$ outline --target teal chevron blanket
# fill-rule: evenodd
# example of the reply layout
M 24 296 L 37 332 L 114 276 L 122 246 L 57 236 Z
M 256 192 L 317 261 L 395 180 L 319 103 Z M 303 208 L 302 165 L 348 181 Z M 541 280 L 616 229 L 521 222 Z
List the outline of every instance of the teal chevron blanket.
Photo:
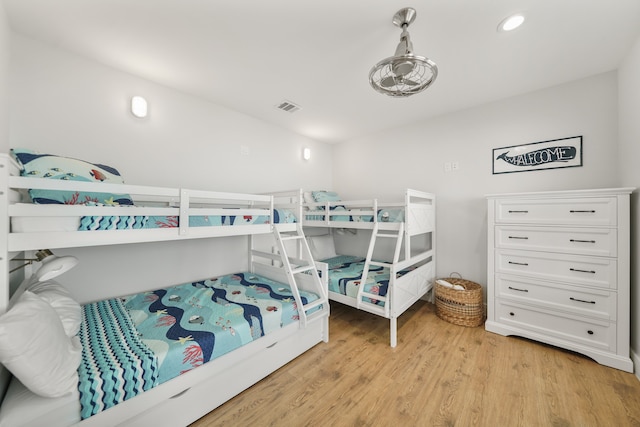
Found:
M 81 410 L 81 418 L 85 419 L 132 397 L 155 386 L 158 378 L 158 365 L 157 358 L 141 340 L 124 307 L 118 298 L 87 304 L 82 307 L 83 320 L 79 334 L 83 349 L 81 365 L 78 369 Z

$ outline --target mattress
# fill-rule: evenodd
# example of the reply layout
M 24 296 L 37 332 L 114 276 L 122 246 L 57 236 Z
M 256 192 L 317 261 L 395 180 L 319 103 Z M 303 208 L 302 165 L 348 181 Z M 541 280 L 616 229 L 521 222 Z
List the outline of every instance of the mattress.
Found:
M 66 231 L 85 231 L 131 229 L 175 228 L 179 227 L 179 216 L 159 216 L 127 215 L 125 216 L 83 216 L 29 217 L 11 217 L 11 232 L 18 233 Z M 247 216 L 233 215 L 203 216 L 189 216 L 189 227 L 226 226 L 269 224 L 269 216 Z M 292 211 L 284 209 L 273 209 L 273 222 L 277 224 L 296 222 L 296 218 Z
M 0 412 L 0 426 L 68 426 L 109 407 L 134 395 L 128 392 L 133 378 L 155 378 L 154 386 L 190 371 L 218 357 L 298 320 L 297 305 L 289 286 L 252 273 L 245 272 L 222 276 L 120 298 L 84 305 L 83 311 L 103 312 L 102 308 L 95 308 L 106 304 L 127 314 L 126 320 L 108 316 L 88 320 L 86 315 L 79 335 L 83 344 L 83 366 L 96 365 L 95 360 L 104 360 L 102 377 L 81 381 L 79 392 L 56 399 L 41 398 L 29 391 L 13 377 Z M 89 347 L 88 342 L 98 343 L 95 330 L 105 330 L 108 334 L 122 328 L 129 337 L 123 338 L 118 334 L 115 339 L 124 341 L 124 347 L 131 347 L 131 338 L 140 340 L 150 352 L 155 363 L 140 362 L 130 363 L 129 352 L 124 357 L 113 351 L 113 345 L 95 344 Z M 131 364 L 137 374 L 115 371 L 113 366 Z M 316 300 L 318 296 L 310 292 L 300 291 L 303 304 Z M 80 365 L 79 378 L 86 378 L 90 373 Z M 113 326 L 131 321 L 132 330 Z M 93 353 L 90 364 L 85 353 Z M 126 390 L 120 397 L 116 396 L 119 389 Z M 144 370 L 158 371 L 152 375 Z M 151 368 L 140 368 L 145 364 Z
M 386 267 L 376 266 L 370 266 L 365 283 L 362 285 L 362 275 L 366 258 L 347 255 L 338 255 L 321 261 L 328 264 L 328 284 L 330 292 L 338 293 L 349 297 L 356 298 L 360 287 L 364 285 L 364 292 L 382 296 L 387 295 L 390 278 L 390 269 Z M 384 301 L 372 299 L 365 297 L 363 300 L 377 305 L 384 306 Z M 397 277 L 402 276 L 414 268 L 408 268 L 397 273 Z
M 318 214 L 325 211 L 308 210 L 303 214 L 306 221 L 335 221 L 358 222 L 373 222 L 373 215 L 367 215 L 353 214 L 343 206 L 333 206 L 329 208 L 331 212 L 330 218 L 323 214 Z M 378 222 L 383 222 L 398 223 L 404 221 L 404 209 L 396 208 L 392 209 L 379 209 L 376 216 Z

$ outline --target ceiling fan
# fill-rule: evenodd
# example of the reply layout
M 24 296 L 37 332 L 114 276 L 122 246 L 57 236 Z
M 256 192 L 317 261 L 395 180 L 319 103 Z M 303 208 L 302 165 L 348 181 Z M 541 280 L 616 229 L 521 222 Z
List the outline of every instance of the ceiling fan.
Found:
M 401 37 L 394 56 L 384 59 L 376 64 L 369 73 L 369 82 L 376 91 L 394 97 L 406 97 L 423 91 L 434 82 L 438 74 L 438 69 L 436 64 L 428 58 L 413 54 L 413 47 L 408 30 L 409 25 L 416 19 L 416 11 L 412 8 L 403 8 L 394 15 L 392 23 L 402 29 Z

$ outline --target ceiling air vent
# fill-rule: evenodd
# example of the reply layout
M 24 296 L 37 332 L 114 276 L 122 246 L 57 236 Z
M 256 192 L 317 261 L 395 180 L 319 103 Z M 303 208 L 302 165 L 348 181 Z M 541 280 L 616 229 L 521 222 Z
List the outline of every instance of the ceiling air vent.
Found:
M 285 100 L 284 100 L 277 105 L 276 104 L 276 108 L 286 112 L 293 113 L 301 109 L 302 108 L 298 105 L 289 101 Z

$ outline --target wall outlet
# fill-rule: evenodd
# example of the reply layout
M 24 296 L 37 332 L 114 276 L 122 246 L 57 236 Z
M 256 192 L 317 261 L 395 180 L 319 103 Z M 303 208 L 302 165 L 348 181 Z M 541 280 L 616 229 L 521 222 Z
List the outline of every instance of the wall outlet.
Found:
M 456 161 L 451 163 L 451 168 L 454 172 L 455 171 L 459 170 L 459 163 Z
M 445 162 L 444 165 L 444 171 L 447 172 L 451 172 L 452 170 L 452 163 L 450 162 Z
M 246 146 L 242 145 L 240 148 L 240 152 L 241 156 L 249 156 L 250 154 L 250 150 L 248 146 Z

